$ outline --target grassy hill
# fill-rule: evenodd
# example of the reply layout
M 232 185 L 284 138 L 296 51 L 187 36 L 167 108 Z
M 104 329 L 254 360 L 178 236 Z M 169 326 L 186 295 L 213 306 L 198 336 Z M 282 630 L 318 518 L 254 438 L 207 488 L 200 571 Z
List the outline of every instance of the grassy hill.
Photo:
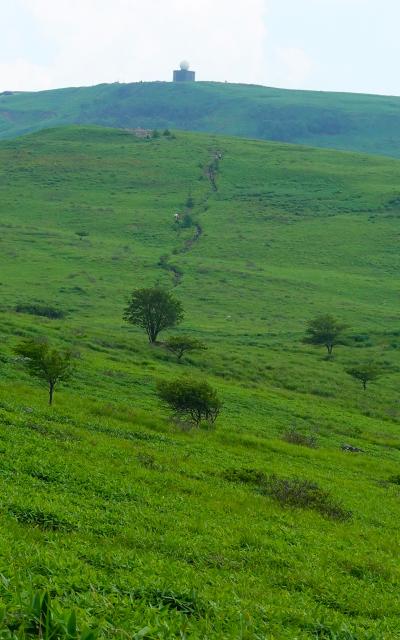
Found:
M 288 145 L 178 132 L 174 136 L 143 141 L 124 131 L 66 126 L 0 144 L 1 226 L 0 509 L 0 597 L 4 610 L 1 638 L 39 637 L 37 605 L 28 604 L 33 593 L 47 589 L 57 620 L 76 610 L 79 627 L 97 628 L 101 638 L 295 639 L 388 640 L 398 637 L 400 571 L 398 562 L 399 478 L 400 447 L 398 382 L 400 331 L 398 320 L 399 161 Z M 150 348 L 143 333 L 120 319 L 130 290 L 156 283 L 171 289 L 184 305 L 186 317 L 178 331 L 206 341 L 209 350 L 178 363 L 162 346 Z M 215 429 L 183 432 L 173 425 L 155 395 L 156 380 L 190 375 L 206 378 L 218 391 L 225 405 Z M 46 336 L 59 346 L 71 346 L 79 357 L 74 378 L 56 392 L 54 408 L 46 407 L 46 390 L 26 375 L 12 349 L 26 336 Z M 337 347 L 333 360 L 326 359 L 324 351 L 301 343 L 307 319 L 324 312 L 332 312 L 349 325 L 346 345 Z M 387 373 L 366 391 L 345 373 L 345 367 L 371 359 L 381 362 Z M 304 505 L 296 493 L 293 507 L 285 503 L 293 479 L 315 483 L 330 496 Z M 287 442 L 283 436 L 291 427 L 318 440 L 315 449 Z M 174 224 L 174 215 L 192 196 L 191 227 Z M 65 317 L 53 320 L 37 315 L 36 304 L 62 311 Z M 359 454 L 343 451 L 344 443 L 363 449 Z M 215 171 L 215 186 L 210 179 L 210 165 Z
M 400 157 L 400 98 L 354 94 L 285 90 L 259 86 L 204 82 L 184 84 L 153 82 L 154 83 L 113 84 L 82 88 L 74 88 L 0 96 L 0 138 L 7 138 L 48 127 L 70 124 L 93 124 L 123 128 L 141 127 L 154 128 L 173 128 L 304 144 L 320 147 L 357 151 Z

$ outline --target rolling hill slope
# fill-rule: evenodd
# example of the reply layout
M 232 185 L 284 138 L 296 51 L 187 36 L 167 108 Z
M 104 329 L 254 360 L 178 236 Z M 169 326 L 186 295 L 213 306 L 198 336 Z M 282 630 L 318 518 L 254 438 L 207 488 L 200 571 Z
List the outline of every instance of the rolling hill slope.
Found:
M 2 540 L 0 544 L 0 599 L 4 607 L 3 629 L 14 630 L 34 619 L 28 593 L 48 589 L 57 612 L 77 611 L 79 625 L 96 627 L 102 638 L 195 638 L 389 640 L 398 637 L 400 571 L 398 564 L 399 473 L 400 449 L 398 386 L 400 331 L 398 321 L 399 160 L 184 132 L 145 141 L 125 131 L 92 127 L 63 127 L 0 143 L 1 230 L 0 475 Z M 184 304 L 185 320 L 177 332 L 204 339 L 209 350 L 179 362 L 161 347 L 149 347 L 142 332 L 123 323 L 121 317 L 130 290 L 156 283 L 171 289 Z M 215 431 L 182 432 L 171 423 L 155 396 L 156 380 L 191 375 L 208 379 L 218 390 L 225 404 Z M 79 354 L 74 378 L 57 392 L 53 409 L 46 408 L 46 392 L 24 372 L 12 349 L 23 336 L 45 336 Z M 343 511 L 344 517 L 334 518 L 315 505 L 291 507 L 267 492 L 263 479 L 273 477 L 317 483 Z M 347 340 L 330 361 L 323 351 L 301 343 L 306 321 L 320 312 L 332 312 L 349 325 Z M 344 372 L 347 366 L 372 359 L 381 363 L 386 373 L 366 392 Z M 282 436 L 292 427 L 317 438 L 316 449 L 289 443 Z M 64 318 L 52 320 L 34 314 L 38 304 L 64 311 Z M 191 203 L 188 227 L 174 223 L 174 212 L 183 210 Z M 341 450 L 343 443 L 361 448 L 360 454 Z
M 0 138 L 11 137 L 32 131 L 64 124 L 94 124 L 115 127 L 173 128 L 306 144 L 314 146 L 357 151 L 400 157 L 400 98 L 365 95 L 286 90 L 255 86 L 202 82 L 185 84 L 155 83 L 114 84 L 83 88 L 75 88 L 0 96 Z

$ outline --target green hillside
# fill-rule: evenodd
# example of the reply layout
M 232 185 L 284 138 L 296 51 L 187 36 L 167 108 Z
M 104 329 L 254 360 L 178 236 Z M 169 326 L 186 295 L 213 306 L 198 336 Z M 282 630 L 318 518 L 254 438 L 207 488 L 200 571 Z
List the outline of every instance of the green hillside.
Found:
M 141 127 L 150 128 L 171 128 L 305 144 L 320 147 L 357 151 L 400 157 L 400 98 L 368 95 L 286 90 L 259 86 L 204 82 L 183 84 L 152 82 L 154 83 L 113 84 L 82 88 L 72 88 L 32 93 L 22 93 L 11 95 L 0 95 L 0 138 L 7 138 L 48 127 L 70 124 L 92 124 L 123 128 Z
M 0 143 L 1 227 L 0 468 L 1 522 L 0 564 L 1 638 L 44 637 L 37 609 L 29 604 L 32 594 L 48 590 L 57 620 L 75 610 L 79 628 L 96 628 L 100 638 L 282 639 L 391 640 L 398 637 L 399 591 L 400 444 L 398 383 L 400 332 L 398 310 L 400 164 L 397 160 L 296 146 L 180 132 L 144 141 L 125 131 L 92 127 L 64 127 Z M 178 329 L 160 336 L 187 333 L 206 342 L 208 351 L 185 358 L 181 364 L 161 346 L 150 347 L 143 332 L 121 321 L 129 292 L 155 283 L 172 290 L 185 306 L 185 320 Z M 190 375 L 209 380 L 225 403 L 214 430 L 179 430 L 156 399 L 156 381 Z M 46 389 L 29 377 L 13 350 L 21 338 L 46 335 L 55 345 L 72 347 L 77 357 L 75 376 L 57 391 L 53 408 L 46 407 Z M 301 343 L 307 321 L 319 313 L 332 313 L 348 325 L 346 345 L 336 347 L 333 359 L 327 359 L 324 350 Z M 316 484 L 329 494 L 333 510 L 319 502 L 304 504 L 296 493 L 293 507 L 285 503 L 285 492 L 295 478 Z M 385 374 L 365 391 L 344 369 L 369 359 L 378 362 Z M 284 437 L 289 428 L 316 439 L 316 448 L 288 442 Z M 60 320 L 40 317 L 33 305 L 49 306 L 65 314 Z M 174 223 L 174 213 L 183 210 L 191 197 L 190 226 Z M 360 448 L 357 454 L 342 449 L 343 444 Z M 78 638 L 73 630 L 57 637 Z

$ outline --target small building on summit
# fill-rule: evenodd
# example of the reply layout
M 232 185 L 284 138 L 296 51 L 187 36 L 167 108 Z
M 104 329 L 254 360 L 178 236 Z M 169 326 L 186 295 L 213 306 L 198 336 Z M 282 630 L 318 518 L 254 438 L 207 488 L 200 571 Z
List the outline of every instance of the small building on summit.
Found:
M 173 82 L 195 82 L 195 72 L 190 70 L 189 62 L 183 60 L 180 64 L 180 70 L 174 70 L 173 75 Z

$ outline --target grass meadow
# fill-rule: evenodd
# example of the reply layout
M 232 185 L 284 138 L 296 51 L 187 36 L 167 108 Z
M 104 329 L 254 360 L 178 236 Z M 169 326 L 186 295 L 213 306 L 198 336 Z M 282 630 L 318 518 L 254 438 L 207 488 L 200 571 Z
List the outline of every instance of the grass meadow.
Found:
M 62 638 L 87 637 L 90 628 L 101 638 L 271 639 L 390 640 L 399 637 L 400 407 L 398 389 L 400 333 L 398 283 L 399 261 L 400 165 L 398 160 L 296 146 L 180 132 L 145 141 L 127 132 L 93 127 L 64 127 L 27 136 L 0 144 L 0 297 L 1 319 L 0 374 L 0 564 L 1 638 L 41 637 L 31 598 L 46 591 L 60 621 L 75 611 L 79 631 L 66 629 Z M 207 343 L 208 351 L 178 360 L 161 346 L 150 347 L 143 332 L 122 322 L 122 312 L 132 289 L 156 284 L 171 289 L 183 303 L 186 317 L 180 327 L 160 337 L 184 332 Z M 217 388 L 225 406 L 214 430 L 179 430 L 155 397 L 156 380 L 190 375 L 204 378 Z M 76 370 L 70 382 L 57 389 L 53 408 L 47 407 L 46 389 L 26 374 L 13 351 L 21 338 L 44 335 L 59 347 L 71 347 L 76 355 Z M 329 360 L 324 350 L 301 343 L 307 320 L 320 313 L 332 313 L 348 325 L 346 341 Z M 296 479 L 317 484 L 346 517 L 333 517 L 317 503 L 298 505 L 276 490 L 277 483 Z M 366 391 L 344 371 L 349 366 L 369 360 L 379 362 L 385 374 Z M 64 317 L 53 319 L 15 310 L 19 305 L 26 310 L 37 304 L 61 311 Z M 284 440 L 289 429 L 314 436 L 317 446 L 307 447 Z M 191 197 L 190 226 L 174 223 L 174 212 L 183 212 Z M 359 454 L 342 450 L 342 445 L 359 447 Z M 208 177 L 213 166 L 215 188 Z

